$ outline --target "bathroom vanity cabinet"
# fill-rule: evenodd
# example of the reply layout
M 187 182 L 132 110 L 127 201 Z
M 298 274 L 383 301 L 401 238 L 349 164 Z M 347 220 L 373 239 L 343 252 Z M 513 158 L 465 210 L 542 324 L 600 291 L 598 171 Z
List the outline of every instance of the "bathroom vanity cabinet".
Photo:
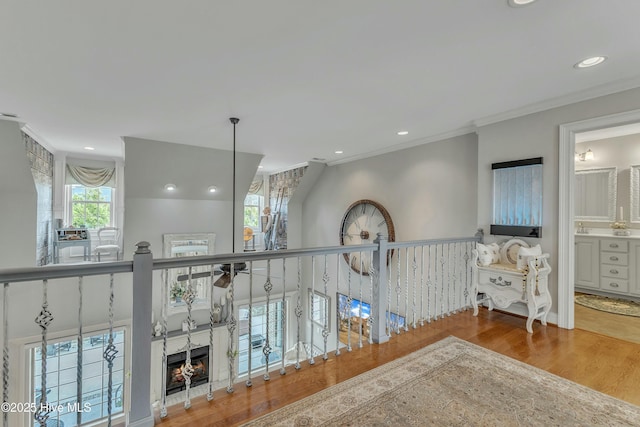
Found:
M 577 291 L 582 290 L 586 291 L 595 290 L 605 293 L 609 293 L 621 295 L 627 295 L 635 298 L 640 297 L 640 236 L 587 235 L 575 235 L 575 286 Z

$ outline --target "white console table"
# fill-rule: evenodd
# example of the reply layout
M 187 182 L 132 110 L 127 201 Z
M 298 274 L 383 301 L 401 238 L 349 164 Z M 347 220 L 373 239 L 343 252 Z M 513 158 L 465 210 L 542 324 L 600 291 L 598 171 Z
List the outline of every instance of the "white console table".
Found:
M 551 308 L 552 302 L 548 289 L 548 276 L 551 270 L 547 260 L 548 254 L 532 257 L 529 262 L 529 271 L 526 275 L 524 271 L 516 269 L 515 265 L 495 264 L 488 266 L 478 266 L 478 250 L 472 249 L 472 294 L 473 315 L 478 316 L 478 302 L 488 302 L 489 310 L 493 310 L 494 306 L 505 309 L 514 303 L 524 303 L 528 310 L 528 317 L 526 323 L 526 328 L 529 333 L 533 333 L 533 321 L 539 318 L 543 326 L 547 324 L 546 319 Z M 484 294 L 484 299 L 478 300 L 478 294 Z

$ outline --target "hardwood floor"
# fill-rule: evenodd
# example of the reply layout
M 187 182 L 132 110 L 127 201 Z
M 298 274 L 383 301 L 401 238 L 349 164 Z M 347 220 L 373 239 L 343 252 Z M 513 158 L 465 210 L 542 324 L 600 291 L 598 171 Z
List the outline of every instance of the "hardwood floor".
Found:
M 237 425 L 300 399 L 380 365 L 403 356 L 448 336 L 452 335 L 631 403 L 640 405 L 640 369 L 636 368 L 640 362 L 640 345 L 582 330 L 564 330 L 551 325 L 545 327 L 535 322 L 533 336 L 525 331 L 525 319 L 495 311 L 491 312 L 483 308 L 477 317 L 473 317 L 470 310 L 394 336 L 388 343 L 381 345 L 368 345 L 337 357 L 332 354 L 327 362 L 316 357 L 316 364 L 311 366 L 306 361 L 298 372 L 290 366 L 283 377 L 276 372 L 272 373 L 270 381 L 266 382 L 260 378 L 254 378 L 252 387 L 248 388 L 242 383 L 236 385 L 234 394 L 227 394 L 225 390 L 215 392 L 213 401 L 209 402 L 203 397 L 192 399 L 192 409 L 184 410 L 181 405 L 169 408 L 167 417 L 161 420 L 156 412 L 156 424 L 163 427 L 210 426 L 228 426 Z
M 635 317 L 610 313 L 601 311 L 575 304 L 575 312 L 574 316 L 576 328 L 585 330 L 629 341 L 640 344 L 640 317 Z

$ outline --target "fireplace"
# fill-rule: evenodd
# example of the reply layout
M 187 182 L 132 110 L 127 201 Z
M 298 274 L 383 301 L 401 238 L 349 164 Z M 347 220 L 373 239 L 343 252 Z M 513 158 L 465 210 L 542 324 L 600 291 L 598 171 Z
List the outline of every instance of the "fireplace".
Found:
M 185 378 L 183 378 L 181 370 L 186 360 L 186 351 L 167 356 L 167 371 L 166 396 L 186 389 Z M 204 346 L 191 350 L 191 364 L 194 370 L 191 380 L 191 388 L 208 382 L 209 370 L 209 346 Z

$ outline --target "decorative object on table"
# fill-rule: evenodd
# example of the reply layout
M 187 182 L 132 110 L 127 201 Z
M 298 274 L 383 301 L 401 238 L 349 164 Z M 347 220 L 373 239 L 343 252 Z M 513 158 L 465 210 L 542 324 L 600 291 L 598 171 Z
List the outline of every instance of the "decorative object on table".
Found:
M 454 337 L 449 337 L 397 360 L 390 362 L 248 422 L 245 426 L 251 427 L 281 425 L 343 425 L 360 426 L 385 425 L 390 420 L 396 420 L 395 425 L 599 425 L 636 426 L 640 415 L 639 407 L 588 388 L 542 370 Z
M 583 294 L 577 294 L 575 297 L 575 303 L 589 308 L 620 315 L 624 315 L 636 317 L 640 317 L 640 303 L 634 301 L 597 295 Z
M 216 323 L 220 323 L 222 319 L 222 308 L 219 303 L 214 303 L 214 307 L 212 315 L 213 317 L 213 322 Z
M 395 229 L 390 215 L 386 209 L 379 203 L 372 200 L 363 199 L 355 202 L 348 207 L 341 222 L 340 231 L 340 245 L 347 245 L 370 244 L 377 238 L 378 233 L 387 236 L 389 242 L 395 241 Z M 371 253 L 352 252 L 343 254 L 345 259 L 349 265 L 355 272 L 359 273 L 362 267 L 362 275 L 368 275 L 372 266 Z M 393 256 L 393 250 L 390 256 L 387 261 Z
M 186 291 L 186 285 L 182 282 L 175 281 L 171 286 L 170 291 L 170 298 L 176 302 L 177 303 L 181 302 L 182 301 L 182 297 Z
M 155 325 L 154 328 L 154 334 L 157 338 L 158 337 L 162 335 L 162 326 L 160 321 L 158 320 Z
M 183 332 L 187 332 L 190 330 L 195 330 L 197 326 L 196 322 L 193 320 L 191 321 L 191 325 L 188 324 L 190 323 L 186 320 L 183 320 L 182 325 L 182 330 Z
M 624 218 L 623 208 L 622 205 L 619 209 L 619 220 L 611 224 L 611 228 L 613 229 L 613 234 L 617 236 L 630 236 L 630 232 L 627 228 L 627 224 Z

